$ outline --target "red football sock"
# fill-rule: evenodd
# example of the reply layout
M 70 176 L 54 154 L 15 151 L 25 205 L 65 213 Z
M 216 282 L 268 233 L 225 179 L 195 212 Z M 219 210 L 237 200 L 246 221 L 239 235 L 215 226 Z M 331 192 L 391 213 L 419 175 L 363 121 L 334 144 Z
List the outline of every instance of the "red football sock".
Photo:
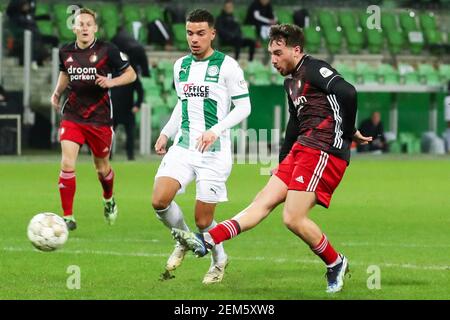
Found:
M 231 219 L 222 222 L 215 226 L 215 227 L 208 231 L 211 236 L 211 237 L 216 245 L 224 241 L 236 236 L 241 232 L 240 227 L 237 221 L 235 220 L 231 220 Z
M 69 216 L 73 214 L 73 203 L 76 187 L 76 180 L 75 171 L 67 171 L 61 170 L 59 178 L 59 188 L 62 207 L 65 216 Z
M 103 198 L 107 200 L 112 198 L 113 192 L 114 175 L 114 171 L 111 169 L 109 173 L 104 177 L 100 174 L 99 175 L 99 180 L 101 183 L 103 190 Z
M 312 251 L 317 255 L 324 261 L 327 266 L 331 265 L 336 262 L 336 261 L 339 257 L 338 253 L 335 250 L 329 242 L 324 233 L 318 245 L 314 247 L 311 247 Z

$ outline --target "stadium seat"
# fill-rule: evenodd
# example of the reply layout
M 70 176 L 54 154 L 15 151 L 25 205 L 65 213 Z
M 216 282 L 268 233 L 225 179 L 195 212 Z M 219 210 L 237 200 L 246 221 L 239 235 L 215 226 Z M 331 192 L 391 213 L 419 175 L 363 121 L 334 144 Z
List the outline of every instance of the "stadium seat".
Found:
M 424 63 L 418 65 L 418 72 L 419 76 L 423 78 L 428 85 L 440 85 L 440 79 L 438 71 L 430 64 L 426 64 Z
M 66 23 L 67 18 L 69 17 L 69 13 L 67 13 L 67 4 L 59 3 L 57 3 L 53 5 L 53 15 L 57 24 L 64 23 Z
M 35 12 L 36 16 L 43 15 L 47 15 L 51 14 L 50 5 L 47 3 L 38 2 L 36 6 L 36 10 Z
M 127 24 L 134 21 L 141 21 L 142 19 L 140 7 L 136 4 L 126 4 L 122 6 L 122 10 L 123 20 L 126 25 Z
M 416 16 L 415 12 L 411 11 L 404 11 L 399 14 L 400 24 L 404 32 L 408 33 L 414 31 L 419 31 L 415 18 Z
M 446 83 L 446 82 L 450 81 L 450 64 L 440 64 L 438 69 L 440 77 L 441 77 L 441 81 Z
M 394 13 L 390 12 L 382 12 L 381 17 L 381 23 L 382 29 L 386 31 L 397 30 L 398 28 L 397 17 Z
M 381 53 L 384 48 L 384 40 L 383 33 L 381 30 L 373 29 L 368 29 L 366 30 L 368 49 L 369 53 L 373 54 L 377 54 Z
M 37 23 L 38 28 L 41 34 L 46 35 L 54 35 L 53 24 L 51 21 L 47 20 L 38 20 Z
M 245 22 L 246 15 L 247 13 L 247 6 L 243 5 L 235 5 L 234 10 L 234 14 L 238 22 L 242 23 L 241 24 L 242 26 Z
M 427 13 L 423 13 L 419 15 L 419 20 L 423 31 L 428 30 L 437 30 L 436 20 L 434 14 L 431 12 Z
M 358 62 L 356 65 L 356 69 L 355 69 L 357 77 L 361 79 L 364 84 L 374 84 L 378 83 L 378 78 L 377 74 L 375 70 L 372 66 L 367 63 L 362 62 Z
M 336 18 L 333 12 L 329 10 L 321 10 L 318 15 L 319 23 L 322 28 L 326 31 L 331 29 L 335 31 L 338 25 L 337 24 Z
M 320 27 L 308 27 L 303 29 L 305 38 L 305 45 L 306 51 L 307 51 L 311 53 L 318 53 L 321 47 L 321 36 Z
M 188 43 L 187 45 L 186 35 L 185 24 L 180 23 L 178 24 L 174 24 L 172 25 L 172 29 L 174 37 L 174 42 L 177 49 L 184 51 L 188 49 Z
M 66 21 L 62 21 L 64 22 L 59 22 L 57 26 L 59 37 L 60 42 L 64 43 L 67 42 L 71 42 L 75 40 L 75 36 L 72 30 L 67 27 Z
M 261 85 L 259 86 L 266 85 L 270 85 L 272 81 L 272 75 L 270 71 L 271 70 L 265 69 L 263 70 L 261 70 L 254 73 L 252 77 L 249 79 L 252 84 L 257 85 Z
M 387 84 L 399 84 L 399 76 L 398 71 L 388 64 L 380 64 L 377 69 L 378 76 L 382 81 L 382 83 Z
M 178 101 L 178 97 L 172 90 L 171 94 L 168 94 L 166 98 L 166 105 L 170 108 L 174 108 Z
M 144 17 L 147 22 L 152 22 L 158 19 L 163 21 L 164 19 L 164 15 L 163 8 L 159 7 L 161 6 L 151 5 L 146 5 L 144 11 Z
M 256 41 L 257 39 L 256 30 L 255 26 L 251 25 L 242 25 L 241 28 L 242 35 L 243 37 L 252 39 Z
M 358 27 L 356 18 L 353 12 L 351 11 L 340 11 L 338 15 L 340 24 L 344 29 L 354 30 Z
M 275 14 L 278 19 L 278 23 L 286 23 L 291 24 L 294 22 L 293 19 L 293 12 L 291 9 L 287 8 L 280 7 L 275 9 Z
M 388 45 L 390 52 L 394 54 L 397 54 L 401 52 L 404 46 L 405 40 L 402 32 L 397 30 L 390 30 L 386 31 L 387 35 Z
M 399 73 L 403 79 L 404 84 L 413 85 L 421 84 L 420 83 L 419 76 L 417 72 L 412 65 L 408 64 L 400 64 L 398 67 Z
M 345 34 L 346 35 L 347 45 L 348 52 L 352 54 L 356 54 L 360 53 L 364 44 L 364 37 L 362 31 L 363 30 L 349 29 L 345 29 L 344 35 Z
M 331 54 L 336 54 L 340 52 L 342 44 L 342 32 L 339 31 L 335 29 L 328 29 L 324 31 L 324 32 L 326 43 L 328 50 Z
M 438 45 L 443 43 L 443 35 L 439 30 L 431 29 L 428 29 L 424 30 L 424 36 L 425 40 L 428 45 Z
M 357 80 L 356 74 L 353 68 L 347 64 L 339 63 L 337 63 L 334 67 L 343 77 L 346 81 L 352 84 L 356 84 Z

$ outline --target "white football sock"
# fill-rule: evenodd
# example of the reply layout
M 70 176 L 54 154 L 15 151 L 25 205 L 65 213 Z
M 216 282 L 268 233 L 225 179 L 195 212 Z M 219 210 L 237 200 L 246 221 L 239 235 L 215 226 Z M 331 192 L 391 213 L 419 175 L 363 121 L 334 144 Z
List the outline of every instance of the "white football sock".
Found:
M 213 266 L 215 264 L 224 262 L 226 260 L 227 256 L 225 252 L 223 247 L 223 243 L 222 243 L 215 245 L 211 250 L 211 257 Z M 213 220 L 211 224 L 211 225 L 206 228 L 202 229 L 199 229 L 199 232 L 203 233 L 207 233 L 210 229 L 214 228 L 217 224 L 215 220 Z
M 161 210 L 155 210 L 157 218 L 163 222 L 169 229 L 176 228 L 184 230 L 189 232 L 189 228 L 185 223 L 183 214 L 180 208 L 173 200 L 170 205 L 166 208 Z

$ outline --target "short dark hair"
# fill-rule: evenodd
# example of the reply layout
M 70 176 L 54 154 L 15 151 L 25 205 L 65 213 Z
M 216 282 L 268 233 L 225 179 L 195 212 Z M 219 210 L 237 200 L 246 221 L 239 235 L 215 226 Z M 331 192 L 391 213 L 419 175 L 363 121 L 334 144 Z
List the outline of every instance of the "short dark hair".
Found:
M 274 41 L 284 40 L 286 45 L 290 47 L 299 46 L 301 47 L 301 50 L 303 53 L 304 41 L 305 43 L 304 36 L 302 29 L 296 25 L 290 24 L 282 24 L 278 25 L 273 25 L 270 29 L 269 37 L 270 45 Z
M 188 13 L 186 20 L 186 22 L 207 22 L 209 26 L 210 27 L 214 27 L 215 20 L 214 17 L 208 10 L 204 9 L 196 9 Z

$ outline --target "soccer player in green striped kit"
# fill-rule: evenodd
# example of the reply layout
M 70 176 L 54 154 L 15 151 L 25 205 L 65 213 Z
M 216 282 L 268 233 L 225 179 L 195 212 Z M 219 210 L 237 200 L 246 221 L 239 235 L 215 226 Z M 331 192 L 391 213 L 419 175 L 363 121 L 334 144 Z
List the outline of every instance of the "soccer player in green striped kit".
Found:
M 217 203 L 227 201 L 226 181 L 231 171 L 232 161 L 230 129 L 250 115 L 251 107 L 247 85 L 241 68 L 234 59 L 212 48 L 212 42 L 215 37 L 214 18 L 210 12 L 202 9 L 197 9 L 189 13 L 186 22 L 186 34 L 191 53 L 177 60 L 174 66 L 174 82 L 178 100 L 170 119 L 163 129 L 155 145 L 155 151 L 164 157 L 157 172 L 152 197 L 152 205 L 159 220 L 170 230 L 176 228 L 188 231 L 181 209 L 174 200 L 176 194 L 183 192 L 188 184 L 195 179 L 196 183 L 195 221 L 199 232 L 206 232 L 215 226 L 214 213 Z M 203 280 L 204 285 L 222 281 L 228 259 L 222 244 L 212 250 L 212 263 Z M 170 278 L 170 272 L 180 266 L 188 249 L 177 242 L 175 248 L 168 260 L 163 278 Z M 166 153 L 166 148 L 169 137 L 175 141 Z M 233 102 L 234 108 L 230 110 Z

